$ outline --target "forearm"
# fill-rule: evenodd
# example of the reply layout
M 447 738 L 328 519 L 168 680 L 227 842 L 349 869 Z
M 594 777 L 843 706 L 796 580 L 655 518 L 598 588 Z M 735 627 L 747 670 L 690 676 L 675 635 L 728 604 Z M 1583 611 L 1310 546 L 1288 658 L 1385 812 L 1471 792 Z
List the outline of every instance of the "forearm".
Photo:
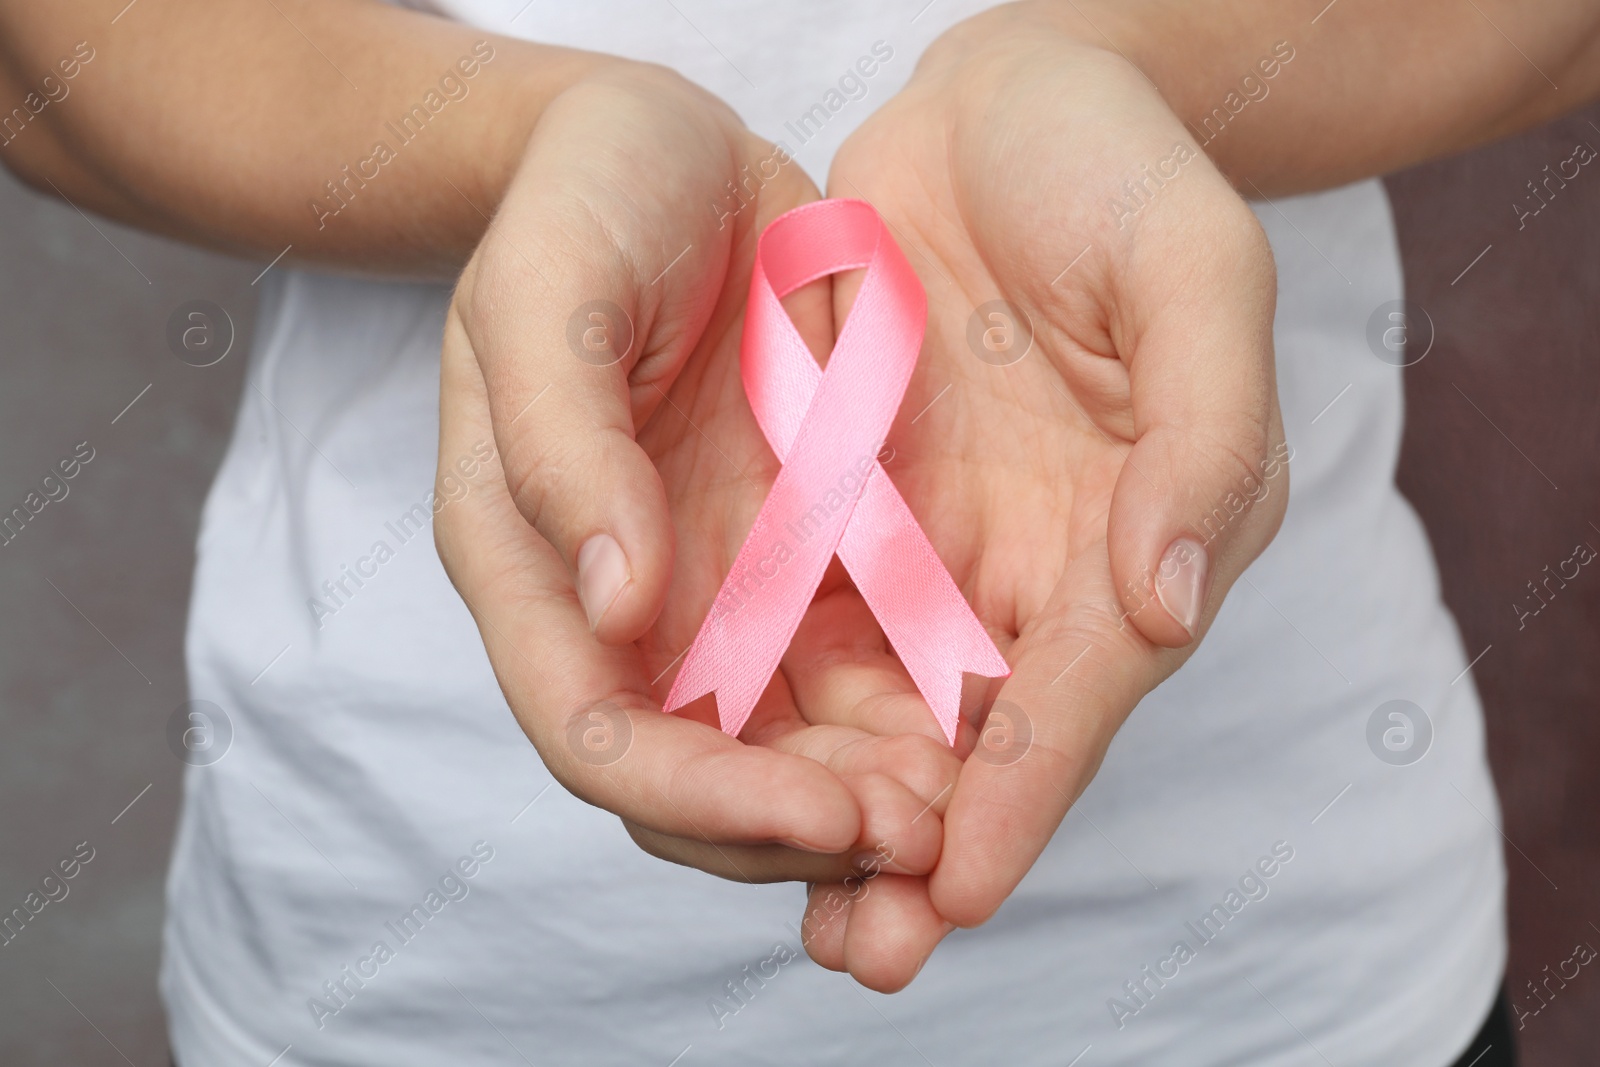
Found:
M 0 0 L 0 161 L 38 188 L 124 222 L 220 247 L 273 256 L 292 244 L 291 257 L 385 273 L 448 276 L 463 263 L 482 234 L 546 103 L 574 81 L 614 59 L 516 41 L 368 0 L 150 0 L 123 10 L 126 0 L 85 0 L 64 6 Z
M 1600 5 L 1589 0 L 1548 0 L 1532 5 L 1511 0 L 1342 0 L 1284 5 L 1278 0 L 1229 0 L 1205 5 L 1176 0 L 1029 0 L 994 12 L 995 22 L 1045 23 L 1076 41 L 1122 54 L 1148 76 L 1207 153 L 1246 195 L 1292 193 L 1330 187 L 1487 142 L 1578 108 L 1600 94 Z

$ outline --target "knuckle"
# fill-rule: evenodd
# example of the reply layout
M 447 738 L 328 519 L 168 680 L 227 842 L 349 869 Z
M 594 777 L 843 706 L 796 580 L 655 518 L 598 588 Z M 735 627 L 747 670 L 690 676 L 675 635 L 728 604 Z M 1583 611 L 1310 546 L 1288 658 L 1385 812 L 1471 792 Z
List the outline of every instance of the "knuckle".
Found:
M 889 776 L 900 782 L 925 802 L 931 802 L 953 782 L 960 767 L 960 761 L 948 747 L 927 736 L 907 734 L 878 739 L 876 743 L 880 752 L 880 765 Z
M 528 522 L 549 540 L 559 536 L 562 518 L 582 508 L 594 499 L 592 488 L 598 482 L 604 466 L 603 449 L 595 442 L 569 434 L 535 435 L 524 434 L 507 449 L 507 485 L 518 508 Z

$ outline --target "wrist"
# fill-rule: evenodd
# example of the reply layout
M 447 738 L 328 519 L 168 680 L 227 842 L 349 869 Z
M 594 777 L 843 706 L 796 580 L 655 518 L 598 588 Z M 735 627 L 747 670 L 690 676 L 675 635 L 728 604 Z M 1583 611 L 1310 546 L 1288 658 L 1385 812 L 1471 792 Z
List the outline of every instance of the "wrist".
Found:
M 1025 0 L 992 8 L 953 26 L 933 42 L 920 59 L 906 94 L 940 110 L 959 141 L 959 130 L 978 131 L 994 123 L 997 106 L 1010 115 L 1028 114 L 1027 108 L 1038 104 L 1045 85 L 1051 98 L 1074 107 L 1089 107 L 1102 116 L 1125 111 L 1130 100 L 1142 100 L 1137 111 L 1148 119 L 1153 107 L 1161 122 L 1181 126 L 1166 99 L 1127 51 L 1113 46 L 1094 26 L 1107 27 L 1115 13 L 1102 20 L 1096 10 L 1093 25 L 1079 12 L 1088 0 Z
M 475 128 L 465 131 L 463 142 L 476 148 L 466 155 L 474 162 L 462 190 L 487 212 L 493 212 L 526 159 L 538 125 L 551 105 L 576 87 L 594 79 L 621 76 L 639 63 L 607 55 L 496 38 L 492 44 L 505 68 L 506 83 L 493 108 L 480 112 Z
M 993 8 L 954 26 L 930 46 L 917 73 L 948 88 L 952 100 L 980 120 L 985 90 L 1040 69 L 1073 67 L 1087 79 L 1084 85 L 1132 84 L 1117 75 L 1131 69 L 1137 81 L 1190 136 L 1196 146 L 1237 183 L 1251 177 L 1271 187 L 1272 177 L 1261 172 L 1263 145 L 1281 141 L 1282 127 L 1270 132 L 1258 122 L 1243 124 L 1244 132 L 1220 137 L 1249 100 L 1263 99 L 1274 88 L 1272 81 L 1296 55 L 1292 43 L 1262 30 L 1259 45 L 1250 45 L 1251 33 L 1238 24 L 1238 12 L 1217 11 L 1214 18 L 1197 18 L 1189 7 L 1112 0 L 1022 0 Z
M 953 122 L 986 122 L 992 101 L 1007 94 L 1008 88 L 1043 76 L 1053 81 L 1069 71 L 1073 81 L 1085 89 L 1137 82 L 1147 88 L 1153 83 L 1129 51 L 1112 45 L 1095 27 L 1123 21 L 1113 12 L 1104 19 L 1095 11 L 1093 26 L 1079 11 L 1087 0 L 1024 0 L 991 8 L 950 28 L 930 45 L 919 61 L 907 90 L 942 100 Z M 1159 96 L 1159 87 L 1150 95 Z
M 1084 15 L 1086 3 L 1063 0 L 1018 0 L 992 7 L 949 28 L 929 45 L 918 65 L 917 76 L 963 78 L 986 69 L 995 69 L 1031 56 L 1058 60 L 1074 56 L 1118 56 L 1128 62 L 1137 62 L 1129 48 L 1137 24 L 1113 8 Z

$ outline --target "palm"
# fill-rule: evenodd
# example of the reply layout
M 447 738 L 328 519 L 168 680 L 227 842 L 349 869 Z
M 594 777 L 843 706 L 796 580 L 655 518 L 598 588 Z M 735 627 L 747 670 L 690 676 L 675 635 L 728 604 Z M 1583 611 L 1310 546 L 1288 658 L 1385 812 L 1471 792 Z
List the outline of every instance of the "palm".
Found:
M 435 536 L 448 571 L 479 621 L 491 660 L 514 712 L 558 778 L 583 797 L 621 815 L 640 844 L 657 854 L 735 878 L 826 880 L 843 876 L 855 851 L 892 840 L 900 869 L 927 871 L 938 857 L 942 798 L 956 770 L 953 758 L 927 739 L 897 739 L 803 720 L 786 679 L 776 679 L 736 744 L 713 729 L 658 714 L 669 674 L 692 640 L 777 469 L 742 394 L 738 350 L 757 233 L 771 219 L 817 194 L 796 166 L 782 167 L 727 224 L 703 207 L 771 152 L 684 86 L 631 73 L 570 92 L 546 117 L 491 232 L 459 283 L 446 331 L 442 365 L 441 477 L 478 442 L 494 439 L 501 455 L 482 466 L 481 489 L 440 514 Z M 629 581 L 599 616 L 583 603 L 573 558 L 594 529 L 595 515 L 628 547 Z M 600 298 L 634 324 L 627 347 L 596 360 L 575 345 L 568 324 Z M 832 340 L 831 292 L 823 281 L 786 302 L 800 331 L 823 353 Z M 659 164 L 645 174 L 632 161 L 653 145 Z M 599 752 L 590 743 L 596 713 L 606 721 Z M 714 726 L 709 700 L 687 714 Z
M 667 599 L 655 622 L 637 643 L 640 661 L 658 695 L 664 695 L 674 666 L 693 640 L 776 475 L 778 465 L 750 411 L 740 376 L 740 343 L 756 234 L 773 218 L 811 198 L 808 182 L 796 180 L 765 188 L 723 278 L 705 280 L 722 290 L 706 329 L 686 361 L 667 382 L 652 380 L 646 364 L 635 370 L 629 382 L 638 418 L 637 441 L 655 466 L 665 490 L 675 537 L 675 557 Z M 821 348 L 832 340 L 832 322 L 826 287 L 814 287 L 789 302 L 789 310 L 804 334 Z M 786 685 L 772 687 L 758 712 L 757 726 L 777 721 L 800 725 Z M 686 712 L 693 717 L 716 724 L 709 701 L 699 701 Z
M 1234 487 L 1252 484 L 1269 441 L 1281 441 L 1271 374 L 1271 262 L 1245 205 L 1193 147 L 1155 195 L 1135 200 L 1137 219 L 1113 208 L 1120 184 L 1190 144 L 1187 133 L 1138 74 L 1115 57 L 1083 56 L 1025 34 L 948 78 L 936 63 L 857 131 L 836 158 L 828 192 L 869 200 L 891 225 L 929 294 L 928 331 L 921 358 L 889 440 L 895 456 L 886 469 L 1015 671 L 987 691 L 1011 722 L 981 736 L 980 758 L 967 760 L 946 814 L 944 853 L 929 879 L 900 879 L 891 901 L 867 904 L 880 946 L 868 967 L 906 979 L 950 926 L 982 923 L 1014 888 L 1097 767 L 1115 731 L 1141 697 L 1183 662 L 1233 579 L 1272 536 L 1284 495 L 1248 514 L 1211 545 L 1194 615 L 1167 610 L 1156 575 L 1166 557 Z M 858 686 L 856 709 L 825 713 L 870 729 L 930 732 L 931 718 L 902 701 L 891 714 L 878 694 Z M 868 939 L 846 934 L 807 943 L 818 960 L 859 974 Z M 989 326 L 1012 330 L 999 352 L 981 343 Z M 840 286 L 835 317 L 845 314 L 852 291 Z M 880 689 L 904 692 L 907 684 L 880 675 Z
M 970 238 L 954 229 L 935 234 L 922 230 L 908 240 L 927 257 L 910 256 L 926 273 L 932 308 L 925 350 L 890 439 L 885 465 L 989 630 L 1004 648 L 1043 605 L 1069 561 L 1104 538 L 1110 497 L 1128 445 L 1088 423 L 1082 385 L 1039 348 L 1010 367 L 984 362 L 968 349 L 965 307 L 974 307 L 1000 288 L 963 250 Z M 647 410 L 638 438 L 663 479 L 676 533 L 677 552 L 671 589 L 657 623 L 638 641 L 643 665 L 661 692 L 665 674 L 692 641 L 780 466 L 750 413 L 738 369 L 743 289 L 726 294 L 698 348 L 668 387 L 634 378 L 634 396 Z M 882 643 L 881 633 L 837 563 L 819 590 L 807 636 L 790 654 L 752 723 L 759 731 L 781 721 L 798 725 L 800 711 L 826 722 L 827 708 L 796 709 L 791 684 L 835 661 L 831 650 L 855 640 Z M 803 331 L 824 350 L 833 326 L 824 289 L 790 300 L 790 312 Z M 1108 424 L 1126 420 L 1126 382 L 1118 394 L 1088 400 Z M 905 703 L 897 723 L 938 738 L 937 723 L 922 708 Z M 891 217 L 927 217 L 921 204 L 895 210 L 897 189 L 872 198 Z M 817 634 L 822 620 L 836 620 L 841 611 L 866 632 Z M 1069 342 L 1053 344 L 1055 351 L 1103 362 Z M 780 200 L 763 207 L 762 224 L 791 205 Z M 730 272 L 729 289 L 747 283 L 743 265 Z M 848 285 L 841 285 L 837 315 L 848 313 Z M 711 722 L 709 702 L 701 701 L 690 712 Z
M 652 627 L 636 642 L 641 670 L 658 698 L 665 695 L 677 665 L 696 635 L 781 467 L 759 427 L 744 392 L 740 368 L 743 322 L 757 235 L 777 216 L 814 197 L 808 180 L 792 174 L 762 190 L 761 200 L 750 208 L 749 230 L 734 248 L 715 310 L 693 351 L 667 382 L 651 380 L 650 368 L 643 364 L 629 379 L 638 417 L 637 441 L 657 470 L 666 493 L 676 546 L 671 582 L 664 606 Z M 821 728 L 829 720 L 823 709 L 802 709 L 808 686 L 834 659 L 839 645 L 870 634 L 849 634 L 830 627 L 838 595 L 857 598 L 837 561 L 821 583 L 803 639 L 791 649 L 741 734 L 748 743 L 804 745 L 793 733 Z M 784 298 L 785 309 L 820 361 L 825 361 L 835 333 L 832 286 L 825 279 Z M 710 698 L 692 702 L 682 714 L 716 726 L 717 714 Z M 872 625 L 864 608 L 857 621 Z
M 1108 262 L 1098 201 L 1070 196 L 1041 197 L 1030 186 L 1040 174 L 1115 172 L 1120 166 L 1094 157 L 1082 141 L 1028 146 L 1053 158 L 1005 159 L 1007 130 L 990 127 L 985 144 L 962 146 L 988 160 L 984 180 L 973 187 L 948 165 L 949 147 L 942 127 L 926 118 L 912 89 L 877 114 L 841 151 L 830 177 L 830 195 L 866 198 L 887 219 L 929 294 L 929 320 L 922 355 L 889 440 L 894 455 L 886 468 L 1001 649 L 1027 631 L 1075 561 L 1084 560 L 1083 583 L 1110 586 L 1106 542 L 1112 495 L 1134 442 L 1130 380 L 1108 330 L 1114 312 L 1101 302 Z M 852 291 L 841 285 L 836 316 L 846 315 Z

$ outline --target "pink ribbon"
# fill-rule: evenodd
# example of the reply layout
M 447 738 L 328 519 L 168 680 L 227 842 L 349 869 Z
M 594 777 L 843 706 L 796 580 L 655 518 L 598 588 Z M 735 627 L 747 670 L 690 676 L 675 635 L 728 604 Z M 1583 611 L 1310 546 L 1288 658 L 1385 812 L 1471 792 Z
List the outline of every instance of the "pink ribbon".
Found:
M 958 720 L 962 673 L 1004 678 L 1011 672 L 877 459 L 917 361 L 925 327 L 926 297 L 920 282 L 874 209 L 862 200 L 830 199 L 793 209 L 771 223 L 758 241 L 742 345 L 742 378 L 752 410 L 768 442 L 783 465 L 668 694 L 666 712 L 715 691 L 722 730 L 734 736 L 741 730 L 777 667 L 836 551 L 945 733 L 953 743 Z M 863 266 L 867 274 L 823 371 L 779 301 L 811 280 Z

